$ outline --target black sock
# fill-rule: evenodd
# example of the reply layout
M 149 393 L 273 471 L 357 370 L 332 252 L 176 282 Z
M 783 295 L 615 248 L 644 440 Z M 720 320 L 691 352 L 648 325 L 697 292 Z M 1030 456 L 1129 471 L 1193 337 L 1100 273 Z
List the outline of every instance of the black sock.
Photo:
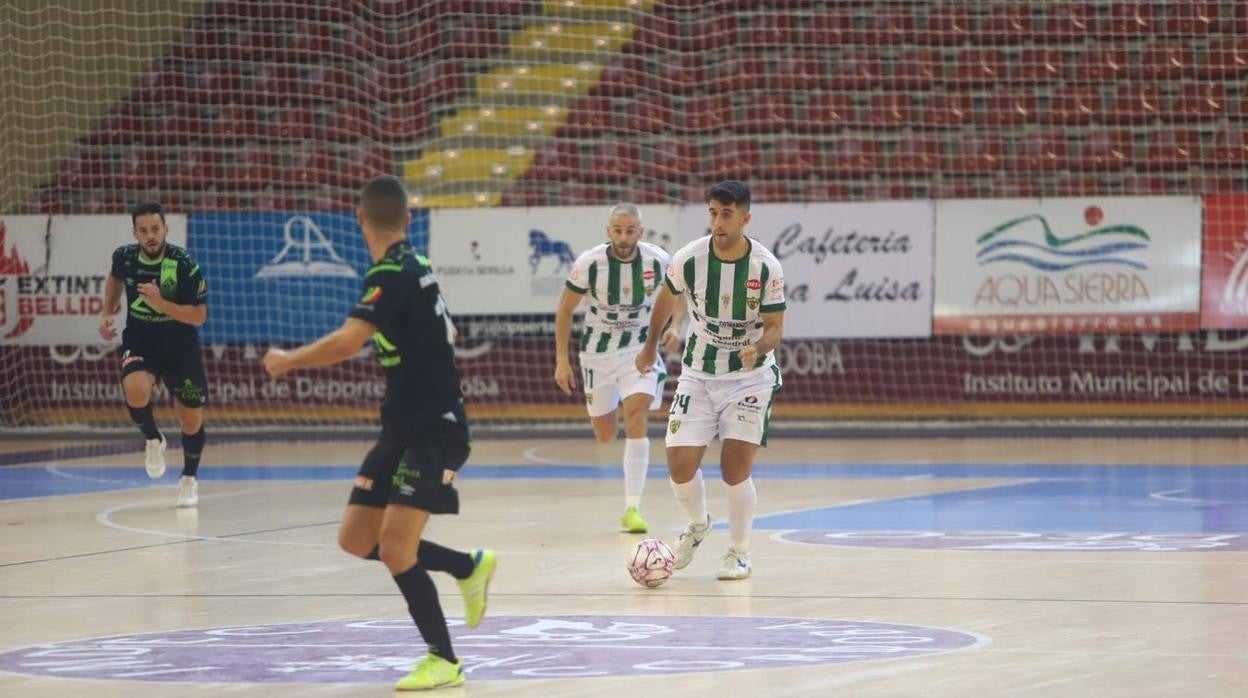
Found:
M 205 441 L 205 432 L 202 426 L 196 434 L 182 434 L 182 445 L 184 453 L 184 464 L 182 476 L 196 477 Z
M 476 564 L 471 555 L 441 546 L 425 539 L 421 539 L 418 551 L 418 557 L 421 565 L 428 570 L 447 572 L 457 579 L 465 579 L 471 575 Z
M 419 563 L 393 577 L 407 603 L 409 611 L 422 637 L 428 646 L 430 653 L 452 662 L 456 661 L 452 646 L 449 632 L 434 583 L 426 570 Z
M 128 409 L 133 422 L 137 424 L 142 432 L 145 439 L 159 439 L 161 435 L 154 419 L 152 407 L 150 402 L 139 408 L 128 406 Z

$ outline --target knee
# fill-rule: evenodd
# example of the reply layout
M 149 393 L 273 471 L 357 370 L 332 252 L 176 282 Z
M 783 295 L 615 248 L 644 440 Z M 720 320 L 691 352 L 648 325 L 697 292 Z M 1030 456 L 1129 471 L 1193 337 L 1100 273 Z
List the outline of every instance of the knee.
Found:
M 595 437 L 598 443 L 603 444 L 608 444 L 613 443 L 616 439 L 616 430 L 595 429 Z
M 340 530 L 338 537 L 338 543 L 340 548 L 345 552 L 351 555 L 362 558 L 367 558 L 377 544 L 373 541 L 365 540 L 357 536 L 351 535 L 348 531 Z
M 379 556 L 382 563 L 394 574 L 398 574 L 414 565 L 417 559 L 415 545 L 400 537 L 388 537 L 383 535 L 379 543 Z

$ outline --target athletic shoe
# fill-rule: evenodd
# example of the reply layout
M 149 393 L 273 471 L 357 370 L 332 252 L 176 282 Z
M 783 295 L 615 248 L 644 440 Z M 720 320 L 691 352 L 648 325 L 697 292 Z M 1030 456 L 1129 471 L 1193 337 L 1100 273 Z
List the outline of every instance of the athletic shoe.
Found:
M 432 654 L 428 654 L 419 661 L 410 673 L 396 683 L 395 689 L 400 691 L 411 690 L 423 690 L 457 686 L 463 684 L 465 680 L 462 662 L 458 661 L 453 663 Z
M 739 551 L 730 547 L 724 557 L 721 566 L 716 575 L 718 580 L 737 580 L 749 578 L 751 574 L 750 556 L 748 551 Z
M 197 484 L 197 479 L 192 476 L 181 476 L 179 482 L 179 490 L 176 507 L 181 508 L 195 507 L 198 501 Z
M 691 563 L 695 550 L 709 534 L 711 526 L 711 517 L 709 512 L 706 517 L 706 521 L 704 525 L 689 524 L 679 537 L 673 549 L 675 556 L 675 569 L 683 569 Z
M 152 479 L 158 479 L 162 477 L 166 471 L 166 467 L 164 455 L 166 448 L 166 440 L 162 433 L 158 439 L 148 439 L 146 442 L 145 468 L 148 476 Z
M 636 507 L 628 507 L 622 516 L 620 524 L 622 531 L 630 533 L 646 533 L 648 529 L 647 523 L 641 515 Z
M 486 610 L 488 588 L 496 567 L 496 552 L 488 549 L 475 549 L 470 553 L 473 558 L 475 566 L 472 573 L 467 579 L 457 580 L 465 606 L 465 623 L 468 628 L 474 628 L 478 626 Z

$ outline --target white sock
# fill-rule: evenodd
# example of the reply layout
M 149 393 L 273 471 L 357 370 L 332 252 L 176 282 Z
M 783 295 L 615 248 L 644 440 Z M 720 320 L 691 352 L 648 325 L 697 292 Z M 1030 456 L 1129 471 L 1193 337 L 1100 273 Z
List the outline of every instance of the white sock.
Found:
M 633 439 L 629 438 L 625 440 L 623 459 L 625 500 L 626 507 L 639 507 L 644 488 L 649 462 L 650 442 L 647 437 Z
M 746 552 L 749 548 L 749 541 L 757 505 L 757 492 L 751 477 L 737 484 L 727 486 L 728 509 L 732 546 L 736 551 Z
M 690 523 L 700 527 L 705 525 L 707 514 L 705 487 L 701 469 L 699 468 L 692 479 L 685 483 L 678 483 L 671 481 L 671 486 L 678 503 L 688 516 Z

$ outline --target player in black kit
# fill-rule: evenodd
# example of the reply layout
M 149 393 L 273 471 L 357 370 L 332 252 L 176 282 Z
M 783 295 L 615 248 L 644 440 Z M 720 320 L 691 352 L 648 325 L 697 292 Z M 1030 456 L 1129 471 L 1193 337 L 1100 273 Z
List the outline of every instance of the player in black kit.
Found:
M 207 402 L 207 385 L 197 327 L 206 322 L 206 285 L 199 267 L 185 249 L 167 242 L 168 229 L 161 205 L 149 202 L 136 206 L 131 213 L 135 243 L 119 246 L 113 254 L 110 273 L 106 281 L 99 333 L 107 341 L 117 337 L 112 316 L 119 312 L 123 287 L 128 306 L 126 324 L 122 337 L 121 380 L 131 418 L 139 427 L 146 440 L 145 466 L 148 476 L 156 480 L 164 475 L 166 441 L 152 417 L 151 392 L 160 378 L 175 398 L 175 410 L 181 426 L 184 463 L 176 506 L 197 506 L 197 473 L 204 445 L 203 408 Z
M 454 653 L 437 592 L 428 571 L 446 571 L 457 579 L 465 602 L 465 625 L 476 628 L 484 614 L 489 583 L 497 560 L 493 550 L 478 549 L 466 554 L 420 539 L 430 514 L 458 514 L 458 495 L 452 480 L 469 455 L 470 438 L 453 351 L 455 329 L 428 260 L 415 252 L 405 236 L 410 220 L 407 191 L 397 177 L 381 176 L 370 181 L 362 191 L 357 217 L 373 263 L 365 275 L 362 293 L 341 327 L 311 343 L 290 351 L 272 349 L 263 356 L 264 369 L 276 377 L 298 368 L 332 365 L 350 358 L 371 336 L 377 359 L 386 376 L 386 393 L 380 410 L 381 434 L 359 470 L 339 532 L 339 544 L 347 553 L 383 562 L 405 598 L 410 613 L 428 647 L 428 654 L 395 686 L 399 690 L 418 690 L 463 684 L 464 670 Z

